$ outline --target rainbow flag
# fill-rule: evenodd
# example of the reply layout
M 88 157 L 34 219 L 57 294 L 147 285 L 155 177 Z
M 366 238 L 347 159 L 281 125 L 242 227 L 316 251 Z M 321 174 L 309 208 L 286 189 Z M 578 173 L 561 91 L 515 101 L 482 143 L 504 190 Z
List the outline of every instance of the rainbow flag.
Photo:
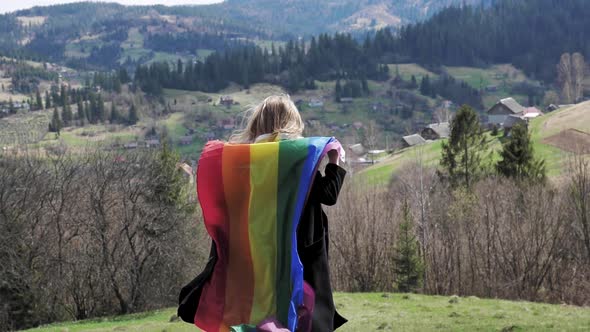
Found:
M 210 281 L 204 286 L 195 319 L 195 325 L 205 331 L 218 331 L 241 330 L 252 328 L 267 318 L 274 317 L 285 327 L 294 332 L 297 322 L 297 308 L 303 303 L 303 268 L 297 253 L 296 229 L 320 160 L 328 150 L 340 145 L 334 138 L 315 137 L 251 144 L 232 144 L 215 141 L 207 143 L 199 161 L 197 173 L 197 190 L 207 231 L 216 244 L 218 259 Z

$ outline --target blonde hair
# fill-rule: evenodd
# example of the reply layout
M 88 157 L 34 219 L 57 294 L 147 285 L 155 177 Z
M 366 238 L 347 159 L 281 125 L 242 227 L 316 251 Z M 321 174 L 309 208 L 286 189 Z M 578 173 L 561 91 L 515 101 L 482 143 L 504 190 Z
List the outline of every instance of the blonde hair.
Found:
M 304 128 L 304 123 L 295 105 L 288 95 L 275 95 L 267 97 L 263 102 L 248 111 L 247 115 L 244 119 L 245 125 L 241 125 L 243 129 L 236 132 L 231 136 L 229 141 L 233 143 L 252 143 L 259 136 L 265 134 L 276 134 L 301 135 Z

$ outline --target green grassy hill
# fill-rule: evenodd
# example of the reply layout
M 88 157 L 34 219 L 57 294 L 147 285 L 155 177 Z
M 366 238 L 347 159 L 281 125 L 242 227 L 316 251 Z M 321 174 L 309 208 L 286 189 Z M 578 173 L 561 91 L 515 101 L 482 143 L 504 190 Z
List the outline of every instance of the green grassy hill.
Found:
M 530 123 L 530 131 L 534 146 L 535 154 L 545 160 L 549 177 L 557 177 L 561 175 L 564 169 L 564 163 L 571 152 L 570 146 L 577 144 L 586 144 L 578 141 L 580 137 L 565 135 L 564 139 L 565 143 L 561 142 L 557 145 L 552 142 L 552 138 L 561 133 L 567 133 L 571 128 L 589 134 L 590 130 L 590 101 L 570 106 L 534 119 Z M 381 162 L 364 170 L 360 173 L 367 177 L 373 183 L 384 183 L 388 181 L 392 174 L 404 166 L 421 158 L 426 166 L 438 166 L 442 150 L 441 140 L 428 143 L 424 145 L 403 149 L 393 154 Z M 488 142 L 491 149 L 497 152 L 501 147 L 500 136 L 496 137 L 488 136 Z M 495 152 L 491 160 L 497 160 L 499 155 Z
M 339 331 L 343 332 L 372 331 L 551 331 L 586 331 L 590 325 L 590 308 L 548 304 L 487 299 L 438 296 L 430 296 L 409 294 L 356 293 L 358 294 L 336 293 L 335 298 L 336 306 L 341 314 L 350 320 Z M 38 332 L 61 331 L 136 331 L 149 332 L 196 331 L 195 326 L 176 320 L 175 308 L 168 309 L 130 315 L 51 325 L 29 330 Z

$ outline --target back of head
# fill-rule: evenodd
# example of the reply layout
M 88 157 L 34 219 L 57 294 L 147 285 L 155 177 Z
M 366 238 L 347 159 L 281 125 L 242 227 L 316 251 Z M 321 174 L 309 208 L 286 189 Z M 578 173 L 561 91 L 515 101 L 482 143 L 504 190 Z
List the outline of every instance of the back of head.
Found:
M 235 133 L 230 137 L 230 142 L 239 143 L 253 143 L 258 136 L 266 134 L 284 134 L 298 136 L 302 134 L 304 128 L 304 124 L 298 110 L 288 95 L 277 95 L 267 97 L 264 101 L 251 110 L 251 114 L 247 117 L 244 129 Z

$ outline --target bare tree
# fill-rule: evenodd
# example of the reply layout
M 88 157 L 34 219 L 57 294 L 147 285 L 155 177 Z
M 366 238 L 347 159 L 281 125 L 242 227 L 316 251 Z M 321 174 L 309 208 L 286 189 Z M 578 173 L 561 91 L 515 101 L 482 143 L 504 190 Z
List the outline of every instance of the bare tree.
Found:
M 581 53 L 574 53 L 571 58 L 572 66 L 572 88 L 573 92 L 574 102 L 579 102 L 583 96 L 584 82 L 587 70 L 587 66 L 585 62 L 584 57 Z
M 568 53 L 563 53 L 557 68 L 558 76 L 557 81 L 561 90 L 561 97 L 565 103 L 574 103 L 579 101 L 583 96 L 583 84 L 587 71 L 587 67 L 583 55 L 580 53 L 575 53 L 571 55 Z
M 570 171 L 571 177 L 569 183 L 569 199 L 572 206 L 573 216 L 575 220 L 574 231 L 575 237 L 580 240 L 583 244 L 586 252 L 585 257 L 586 262 L 590 265 L 590 162 L 581 155 L 576 153 L 570 161 Z

